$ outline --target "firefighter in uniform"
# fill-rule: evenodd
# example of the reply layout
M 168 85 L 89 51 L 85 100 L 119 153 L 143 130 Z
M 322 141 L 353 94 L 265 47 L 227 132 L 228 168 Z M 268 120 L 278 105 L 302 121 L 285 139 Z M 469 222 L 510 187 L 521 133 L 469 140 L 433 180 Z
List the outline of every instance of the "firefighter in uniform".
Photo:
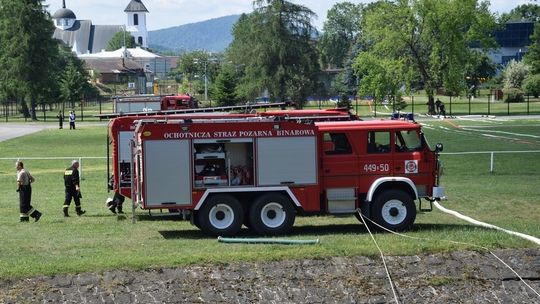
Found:
M 80 216 L 86 212 L 86 211 L 81 208 L 81 204 L 80 199 L 82 196 L 80 190 L 80 186 L 79 173 L 78 169 L 79 167 L 79 163 L 77 160 L 73 160 L 71 167 L 67 168 L 64 173 L 65 199 L 63 207 L 64 216 L 69 217 L 68 211 L 72 198 L 75 203 L 75 209 L 78 216 Z
M 116 214 L 122 214 L 124 213 L 122 207 L 123 202 L 125 201 L 125 197 L 116 191 L 113 198 L 107 198 L 106 203 L 107 208 L 113 213 Z
M 116 213 L 122 214 L 124 213 L 122 207 L 124 200 L 125 202 L 125 197 L 121 194 L 118 192 L 116 190 L 113 198 L 107 198 L 106 203 L 107 208 L 114 214 L 118 214 Z M 114 176 L 112 176 L 109 180 L 108 186 L 109 190 L 114 190 Z
M 20 222 L 28 222 L 30 217 L 34 218 L 36 222 L 37 222 L 43 214 L 31 206 L 31 195 L 32 193 L 31 184 L 34 180 L 33 176 L 29 172 L 24 169 L 24 164 L 20 161 L 16 161 L 17 179 L 17 186 L 18 184 L 17 192 L 19 192 L 20 210 Z

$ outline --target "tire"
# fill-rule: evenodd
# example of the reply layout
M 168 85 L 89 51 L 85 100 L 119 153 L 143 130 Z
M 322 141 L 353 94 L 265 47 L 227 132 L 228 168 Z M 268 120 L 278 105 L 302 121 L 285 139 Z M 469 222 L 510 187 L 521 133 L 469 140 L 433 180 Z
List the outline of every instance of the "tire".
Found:
M 205 234 L 216 236 L 233 236 L 239 231 L 243 222 L 243 216 L 244 212 L 242 206 L 238 200 L 232 196 L 228 195 L 213 195 L 207 199 L 197 215 L 198 219 L 198 225 Z
M 371 217 L 373 221 L 385 228 L 394 231 L 402 231 L 409 230 L 412 226 L 416 217 L 416 207 L 413 198 L 405 192 L 400 190 L 387 190 L 378 195 L 372 203 L 371 210 Z
M 289 232 L 293 225 L 295 220 L 296 213 L 289 198 L 279 193 L 267 193 L 257 198 L 249 211 L 250 224 L 254 231 L 261 235 L 280 235 Z

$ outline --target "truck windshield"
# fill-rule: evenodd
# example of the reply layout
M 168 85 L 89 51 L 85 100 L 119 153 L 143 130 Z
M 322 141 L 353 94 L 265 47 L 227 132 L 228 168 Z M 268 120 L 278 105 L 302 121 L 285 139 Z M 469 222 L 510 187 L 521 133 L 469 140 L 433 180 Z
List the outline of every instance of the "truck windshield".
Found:
M 395 147 L 397 152 L 418 151 L 422 149 L 422 141 L 419 134 L 414 130 L 406 130 L 401 131 L 397 131 L 395 138 Z

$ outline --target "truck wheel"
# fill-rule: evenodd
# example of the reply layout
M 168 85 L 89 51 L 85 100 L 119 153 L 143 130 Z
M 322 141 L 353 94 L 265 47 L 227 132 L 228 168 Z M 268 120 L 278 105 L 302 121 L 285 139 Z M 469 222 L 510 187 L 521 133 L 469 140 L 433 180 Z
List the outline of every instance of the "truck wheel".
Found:
M 278 193 L 268 193 L 257 198 L 249 210 L 250 222 L 253 229 L 260 235 L 278 235 L 286 233 L 292 228 L 295 220 L 295 211 L 289 199 L 283 195 Z
M 399 190 L 387 190 L 377 196 L 372 203 L 371 214 L 373 221 L 387 229 L 394 231 L 403 231 L 411 228 L 416 218 L 416 208 L 412 197 L 403 191 Z
M 239 201 L 231 195 L 215 195 L 208 198 L 198 213 L 198 223 L 202 231 L 207 234 L 217 236 L 232 236 L 238 232 L 241 227 L 243 220 L 243 210 Z

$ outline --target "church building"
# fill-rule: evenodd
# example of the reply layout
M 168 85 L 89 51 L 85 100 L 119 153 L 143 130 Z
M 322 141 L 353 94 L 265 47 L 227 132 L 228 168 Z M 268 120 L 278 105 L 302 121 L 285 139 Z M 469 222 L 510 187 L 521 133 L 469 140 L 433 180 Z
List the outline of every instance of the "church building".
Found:
M 135 38 L 135 42 L 144 48 L 148 48 L 148 32 L 146 26 L 146 14 L 148 11 L 141 0 L 131 0 L 124 11 L 127 15 L 127 25 L 94 25 L 91 20 L 77 20 L 75 13 L 66 7 L 66 1 L 63 0 L 62 8 L 58 10 L 53 14 L 52 18 L 56 27 L 53 37 L 62 41 L 71 47 L 73 52 L 77 54 L 92 54 L 104 51 L 107 47 L 108 43 L 115 34 L 125 29 L 128 32 Z

